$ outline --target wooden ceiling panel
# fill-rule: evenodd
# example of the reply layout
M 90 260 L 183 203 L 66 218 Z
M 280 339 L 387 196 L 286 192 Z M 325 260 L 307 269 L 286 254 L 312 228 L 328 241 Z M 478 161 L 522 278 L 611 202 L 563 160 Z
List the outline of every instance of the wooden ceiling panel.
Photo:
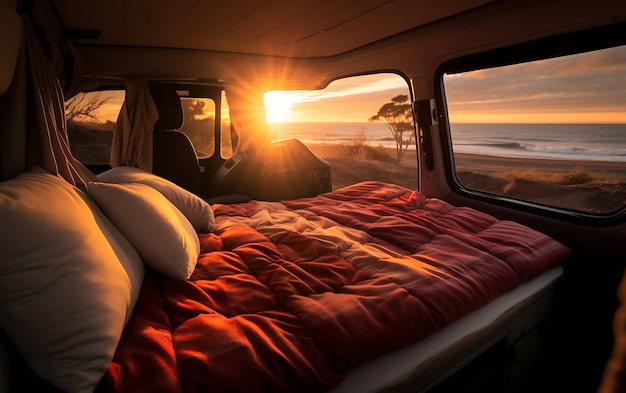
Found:
M 144 47 L 178 48 L 301 57 L 324 57 L 346 52 L 399 33 L 478 6 L 492 0 L 470 0 L 436 5 L 430 0 L 313 0 L 309 1 L 269 0 L 230 1 L 190 0 L 169 1 L 163 0 L 126 1 L 121 0 L 51 0 L 67 30 L 102 30 L 100 38 L 80 41 L 84 44 Z

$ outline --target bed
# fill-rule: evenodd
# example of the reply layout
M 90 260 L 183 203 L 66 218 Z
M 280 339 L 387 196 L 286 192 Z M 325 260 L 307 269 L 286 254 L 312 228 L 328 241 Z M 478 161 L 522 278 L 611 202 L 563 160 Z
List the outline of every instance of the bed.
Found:
M 508 324 L 532 298 L 542 295 L 558 281 L 569 250 L 549 237 L 514 222 L 499 220 L 470 208 L 457 207 L 392 184 L 365 182 L 311 198 L 277 202 L 254 201 L 237 204 L 213 205 L 215 227 L 210 233 L 199 233 L 200 256 L 189 280 L 178 280 L 148 269 L 133 315 L 124 330 L 113 359 L 98 386 L 98 392 L 160 391 L 183 392 L 229 391 L 377 391 L 390 386 L 406 386 L 406 380 L 414 379 L 411 388 L 432 386 L 494 342 L 493 326 Z M 431 371 L 420 377 L 419 365 Z M 544 315 L 532 308 L 526 315 Z M 433 359 L 440 362 L 433 370 Z
M 499 364 L 514 350 L 519 360 L 530 359 L 540 326 L 549 313 L 552 298 L 570 251 L 552 238 L 514 222 L 501 220 L 472 209 L 453 205 L 392 184 L 365 182 L 313 197 L 278 202 L 258 201 L 211 205 L 178 186 L 147 171 L 132 167 L 115 167 L 87 183 L 84 191 L 42 168 L 35 167 L 0 184 L 0 220 L 5 223 L 0 240 L 0 323 L 3 333 L 0 352 L 21 360 L 37 377 L 11 366 L 8 390 L 48 390 L 52 387 L 68 392 L 335 391 L 423 391 L 457 381 L 463 370 L 478 363 Z M 505 384 L 517 383 L 524 369 L 507 367 Z M 44 384 L 28 385 L 40 379 Z

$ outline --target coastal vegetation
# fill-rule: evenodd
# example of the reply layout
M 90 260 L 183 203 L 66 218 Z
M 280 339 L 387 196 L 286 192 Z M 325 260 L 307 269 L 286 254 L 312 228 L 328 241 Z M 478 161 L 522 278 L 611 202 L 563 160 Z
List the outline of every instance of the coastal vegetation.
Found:
M 502 157 L 474 154 L 456 154 L 455 158 L 457 179 L 462 186 L 468 189 L 570 210 L 598 214 L 608 214 L 622 208 L 626 202 L 626 163 L 584 162 L 584 166 L 576 166 L 564 161 L 543 159 L 538 160 Z M 318 144 L 308 146 L 318 155 L 330 163 L 332 171 L 333 190 L 361 181 L 376 180 L 393 183 L 412 189 L 417 189 L 417 163 L 415 150 L 409 150 L 400 162 L 395 162 L 393 149 L 370 145 L 365 138 L 358 136 L 351 141 L 341 144 Z M 611 173 L 607 173 L 607 168 L 611 168 Z
M 372 122 L 378 121 L 384 123 L 390 132 L 395 143 L 396 161 L 400 162 L 403 156 L 406 152 L 413 141 L 414 131 L 414 125 L 412 108 L 409 99 L 408 95 L 398 95 L 393 97 L 390 101 L 382 105 L 379 109 L 376 115 L 371 116 L 368 120 Z M 409 133 L 409 139 L 405 138 L 405 133 Z

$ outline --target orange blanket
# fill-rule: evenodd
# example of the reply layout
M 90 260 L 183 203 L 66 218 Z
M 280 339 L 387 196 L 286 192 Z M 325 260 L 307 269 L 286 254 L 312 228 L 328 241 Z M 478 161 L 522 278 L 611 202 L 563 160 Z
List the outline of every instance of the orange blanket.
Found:
M 214 206 L 217 228 L 214 234 L 199 234 L 202 250 L 195 272 L 189 281 L 177 281 L 152 272 L 147 275 L 133 316 L 122 337 L 115 357 L 97 390 L 116 392 L 322 391 L 340 383 L 349 369 L 357 364 L 420 339 L 449 324 L 552 267 L 562 263 L 570 251 L 551 238 L 514 222 L 503 221 L 469 208 L 459 208 L 394 185 L 375 182 L 366 182 L 313 198 L 281 202 L 257 202 Z

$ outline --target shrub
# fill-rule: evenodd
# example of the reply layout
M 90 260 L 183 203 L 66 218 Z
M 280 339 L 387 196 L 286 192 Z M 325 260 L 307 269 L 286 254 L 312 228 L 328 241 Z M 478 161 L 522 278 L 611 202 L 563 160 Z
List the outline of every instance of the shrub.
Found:
M 384 162 L 391 162 L 395 160 L 390 155 L 388 150 L 382 146 L 375 147 L 369 145 L 363 129 L 360 132 L 356 134 L 351 141 L 342 145 L 341 152 L 344 156 L 353 158 L 374 160 Z
M 389 154 L 389 150 L 381 146 L 375 147 L 366 145 L 364 148 L 365 152 L 365 156 L 367 159 L 379 161 L 384 162 L 396 162 L 396 160 Z
M 593 179 L 585 169 L 580 168 L 576 168 L 574 171 L 563 175 L 558 183 L 565 185 L 576 185 L 585 184 L 591 182 Z

